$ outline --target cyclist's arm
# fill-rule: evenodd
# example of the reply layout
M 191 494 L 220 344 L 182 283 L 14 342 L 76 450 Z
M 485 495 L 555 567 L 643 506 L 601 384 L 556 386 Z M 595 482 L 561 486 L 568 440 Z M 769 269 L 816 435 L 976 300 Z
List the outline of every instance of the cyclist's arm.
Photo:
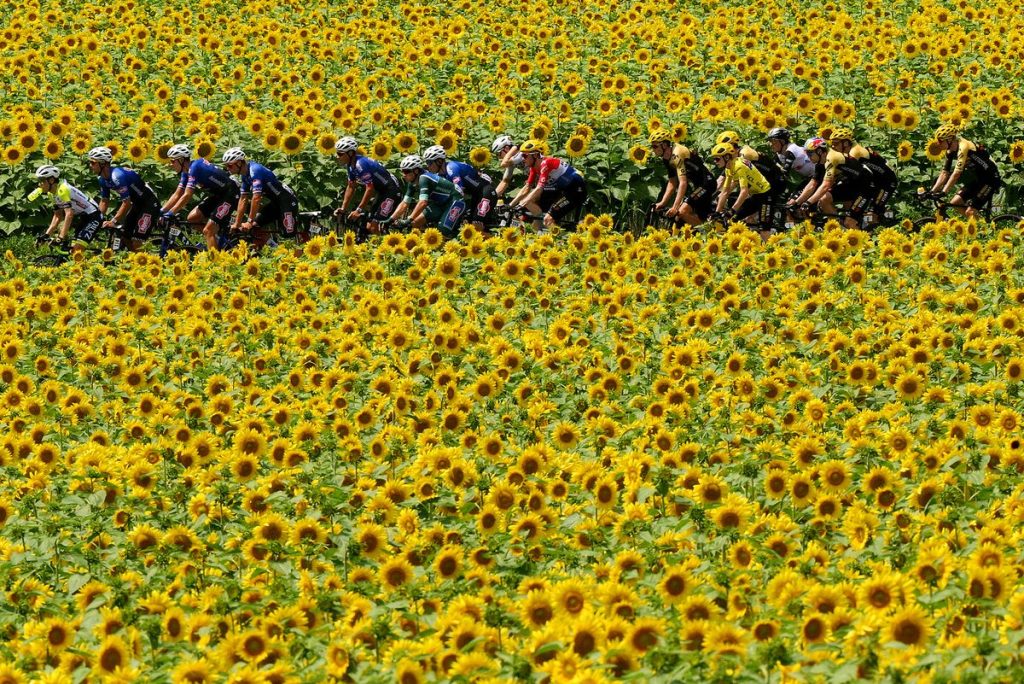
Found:
M 791 202 L 798 205 L 808 201 L 815 193 L 815 192 L 818 187 L 818 181 L 812 177 L 807 183 L 797 197 Z
M 63 215 L 60 209 L 55 209 L 49 225 L 45 232 L 45 236 L 49 237 L 53 235 L 53 234 L 60 222 Z
M 827 177 L 826 177 L 821 184 L 806 201 L 812 204 L 814 204 L 821 200 L 826 194 L 830 192 L 834 184 L 833 180 Z
M 495 189 L 496 196 L 501 198 L 508 189 L 511 184 L 515 169 L 511 165 L 504 168 L 501 180 Z
M 416 204 L 412 211 L 410 216 L 410 220 L 416 221 L 419 217 L 425 211 L 429 204 L 428 200 L 424 199 L 420 199 Z
M 194 193 L 194 188 L 186 188 L 174 193 L 179 196 L 176 201 L 169 201 L 168 205 L 165 209 L 165 211 L 175 212 L 179 211 L 188 204 Z
M 343 197 L 341 207 L 342 211 L 346 209 L 350 203 L 358 184 L 356 180 L 348 180 L 346 186 Z
M 677 176 L 669 176 L 665 190 L 657 205 L 660 210 L 669 205 L 670 200 L 674 200 L 677 195 L 677 191 L 680 185 L 679 180 Z
M 74 213 L 72 208 L 69 206 L 62 209 L 63 213 L 63 220 L 60 229 L 59 238 L 63 241 L 66 237 L 74 220 Z M 59 223 L 61 210 L 58 209 L 57 213 L 58 221 Z
M 537 202 L 543 191 L 543 187 L 538 182 L 537 186 L 529 190 L 521 200 L 517 197 L 515 204 L 522 206 L 525 206 Z
M 393 221 L 401 219 L 407 214 L 411 205 L 411 199 L 407 198 L 404 198 L 395 208 L 388 220 Z
M 519 151 L 519 146 L 513 146 L 503 157 L 500 163 L 500 168 L 512 168 L 513 161 L 517 155 Z
M 246 211 L 250 200 L 249 193 L 245 192 L 240 194 L 234 217 L 232 230 L 238 231 L 242 222 L 242 217 L 246 215 Z
M 248 221 L 254 225 L 262 204 L 263 196 L 261 192 L 254 192 L 250 201 L 249 206 Z
M 950 174 L 948 174 L 948 178 L 941 188 L 942 194 L 948 194 L 958 182 L 962 174 L 962 169 L 957 168 Z
M 951 174 L 945 170 L 942 170 L 932 187 L 931 192 L 936 193 L 941 192 L 944 194 L 948 191 L 945 189 L 946 183 L 950 178 Z
M 101 198 L 98 204 L 99 210 L 102 215 L 106 216 L 109 205 L 109 200 L 105 197 L 101 197 Z
M 360 213 L 364 212 L 365 208 L 373 199 L 376 195 L 376 188 L 371 184 L 366 186 L 361 199 L 356 208 Z
M 716 207 L 716 211 L 720 213 L 724 211 L 730 194 L 732 189 L 732 179 L 723 174 L 721 177 L 721 182 L 718 200 Z
M 124 198 L 121 202 L 116 213 L 108 223 L 117 224 L 121 222 L 131 209 L 132 203 L 130 199 Z M 105 215 L 106 211 L 105 202 L 101 200 L 100 205 L 100 212 Z
M 178 186 L 162 207 L 162 211 L 165 212 L 171 211 L 172 207 L 176 207 L 180 198 L 184 194 L 185 190 L 182 186 Z

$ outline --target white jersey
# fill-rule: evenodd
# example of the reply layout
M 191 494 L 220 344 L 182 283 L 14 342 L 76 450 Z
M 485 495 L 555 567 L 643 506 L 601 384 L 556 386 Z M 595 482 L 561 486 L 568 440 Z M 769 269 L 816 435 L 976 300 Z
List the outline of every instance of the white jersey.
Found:
M 55 210 L 71 208 L 75 215 L 87 215 L 100 212 L 98 207 L 84 192 L 66 182 L 62 181 L 53 194 L 53 205 Z M 38 188 L 28 195 L 30 201 L 39 197 L 43 191 Z
M 805 150 L 794 143 L 790 142 L 784 151 L 777 155 L 781 164 L 785 165 L 789 164 L 791 170 L 806 178 L 810 178 L 813 174 L 815 169 L 815 165 L 809 158 Z M 792 162 L 790 164 L 790 158 L 792 158 Z

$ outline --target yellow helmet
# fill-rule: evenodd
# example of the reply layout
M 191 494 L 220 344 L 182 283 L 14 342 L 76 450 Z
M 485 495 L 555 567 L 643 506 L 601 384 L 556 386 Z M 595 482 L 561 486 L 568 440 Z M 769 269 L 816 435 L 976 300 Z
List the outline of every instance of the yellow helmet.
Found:
M 739 134 L 736 132 L 731 130 L 727 130 L 718 135 L 715 142 L 719 144 L 726 143 L 734 146 L 739 144 L 740 140 Z
M 519 151 L 522 153 L 543 153 L 543 143 L 535 139 L 531 139 L 526 141 L 520 146 Z
M 957 137 L 958 131 L 954 125 L 950 124 L 944 124 L 939 126 L 935 133 L 936 140 L 951 140 Z
M 726 155 L 735 154 L 735 148 L 732 144 L 725 142 L 721 142 L 714 146 L 711 151 L 711 155 L 713 158 L 717 157 L 721 157 Z
M 834 142 L 837 141 L 854 141 L 854 133 L 850 128 L 842 127 L 838 127 L 831 134 L 830 141 Z
M 671 132 L 663 129 L 659 129 L 650 133 L 648 140 L 649 144 L 653 146 L 658 143 L 665 142 L 672 142 L 673 140 Z

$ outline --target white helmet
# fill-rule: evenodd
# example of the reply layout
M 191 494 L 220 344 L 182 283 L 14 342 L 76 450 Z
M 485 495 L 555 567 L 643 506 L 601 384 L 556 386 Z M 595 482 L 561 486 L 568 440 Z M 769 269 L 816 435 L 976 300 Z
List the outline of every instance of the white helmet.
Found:
M 243 161 L 246 161 L 246 156 L 243 150 L 239 147 L 234 147 L 225 151 L 222 158 L 224 164 Z
M 187 146 L 182 144 L 176 144 L 167 150 L 167 157 L 174 160 L 179 159 L 191 159 L 191 152 Z
M 358 147 L 358 143 L 356 139 L 352 137 L 343 137 L 338 139 L 335 145 L 335 151 L 340 154 L 342 153 L 355 152 Z
M 35 172 L 35 177 L 38 179 L 58 179 L 60 176 L 60 171 L 57 167 L 50 165 L 44 165 L 37 168 Z
M 514 142 L 510 136 L 506 135 L 501 135 L 495 139 L 491 146 L 492 153 L 497 153 L 504 148 L 514 146 Z
M 111 149 L 105 146 L 101 146 L 91 149 L 87 154 L 87 158 L 89 161 L 105 163 L 111 163 L 113 159 L 113 155 Z
M 446 159 L 446 151 L 442 146 L 438 145 L 428 147 L 423 153 L 422 156 L 423 161 L 427 163 Z
M 400 163 L 400 170 L 402 171 L 423 169 L 426 166 L 424 161 L 419 155 L 410 155 L 403 158 Z

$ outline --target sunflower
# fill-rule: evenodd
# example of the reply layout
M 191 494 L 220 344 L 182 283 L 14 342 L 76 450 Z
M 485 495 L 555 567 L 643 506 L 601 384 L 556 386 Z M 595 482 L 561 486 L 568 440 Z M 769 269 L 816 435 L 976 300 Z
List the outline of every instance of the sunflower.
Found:
M 302 151 L 305 144 L 305 139 L 296 132 L 284 134 L 281 143 L 281 150 L 288 155 L 295 155 Z
M 568 139 L 565 147 L 567 155 L 571 158 L 578 158 L 582 156 L 586 153 L 588 146 L 588 139 L 584 136 L 579 134 L 575 134 Z
M 445 131 L 436 138 L 436 144 L 441 146 L 447 154 L 451 155 L 455 152 L 458 142 L 457 136 L 452 131 Z
M 338 139 L 332 133 L 324 133 L 317 137 L 316 148 L 321 154 L 328 155 L 333 155 L 335 152 L 335 145 Z
M 1012 143 L 1009 150 L 1009 158 L 1012 164 L 1019 164 L 1024 162 L 1024 141 L 1017 140 Z
M 692 584 L 689 574 L 685 569 L 679 566 L 672 566 L 664 570 L 662 578 L 657 587 L 658 594 L 666 604 L 674 605 L 683 601 Z
M 21 162 L 25 155 L 24 151 L 19 147 L 15 145 L 11 145 L 4 149 L 3 156 L 4 162 L 9 165 L 12 166 L 16 165 Z
M 645 166 L 649 155 L 649 151 L 647 147 L 642 145 L 635 145 L 628 151 L 628 157 L 636 166 L 641 167 Z
M 52 160 L 59 158 L 63 152 L 63 146 L 59 139 L 55 138 L 50 138 L 43 144 L 43 153 L 46 158 Z
M 580 436 L 575 426 L 569 423 L 563 423 L 556 425 L 553 431 L 553 436 L 554 442 L 557 448 L 564 450 L 572 449 L 579 442 Z
M 127 645 L 120 636 L 113 635 L 105 638 L 97 650 L 95 658 L 96 666 L 101 672 L 111 674 L 129 667 L 129 650 Z
M 482 168 L 491 162 L 492 156 L 490 150 L 485 147 L 474 147 L 469 154 L 469 160 L 472 165 L 477 168 Z
M 914 150 L 912 143 L 905 140 L 899 143 L 897 151 L 897 157 L 900 162 L 907 162 L 912 158 Z
M 401 154 L 406 154 L 418 147 L 418 140 L 414 133 L 400 132 L 393 139 L 394 146 Z
M 926 612 L 916 605 L 912 605 L 898 611 L 887 619 L 886 635 L 889 642 L 897 642 L 907 647 L 914 648 L 922 647 L 928 642 L 931 632 L 931 623 Z
M 413 574 L 413 569 L 404 556 L 397 556 L 388 560 L 381 565 L 378 575 L 381 583 L 386 590 L 394 590 L 403 586 L 412 580 Z

